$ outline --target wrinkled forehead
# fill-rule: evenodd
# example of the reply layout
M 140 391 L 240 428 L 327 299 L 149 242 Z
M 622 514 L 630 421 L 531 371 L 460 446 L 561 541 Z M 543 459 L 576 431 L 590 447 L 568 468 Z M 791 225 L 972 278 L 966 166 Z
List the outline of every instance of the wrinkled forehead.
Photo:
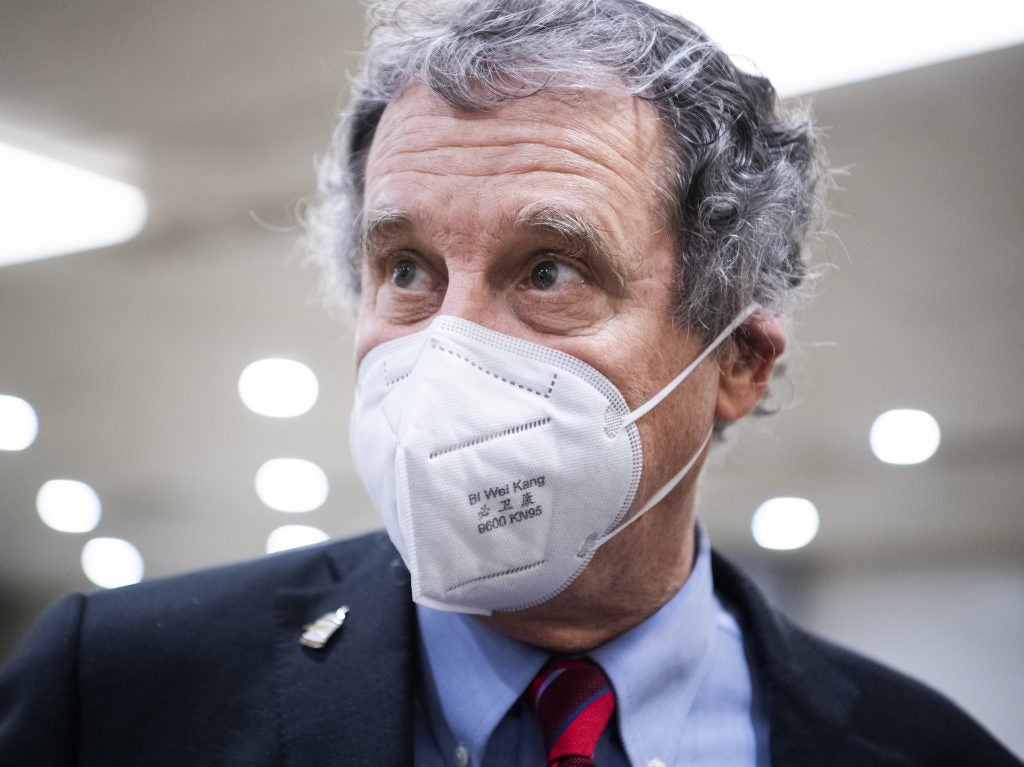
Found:
M 387 106 L 376 129 L 366 166 L 367 200 L 371 197 L 374 181 L 398 169 L 422 169 L 417 160 L 444 167 L 450 173 L 470 176 L 527 173 L 543 165 L 600 181 L 615 175 L 635 193 L 645 195 L 664 188 L 669 155 L 656 109 L 620 88 L 557 89 L 510 100 L 496 107 L 470 112 L 449 104 L 422 83 L 413 83 Z

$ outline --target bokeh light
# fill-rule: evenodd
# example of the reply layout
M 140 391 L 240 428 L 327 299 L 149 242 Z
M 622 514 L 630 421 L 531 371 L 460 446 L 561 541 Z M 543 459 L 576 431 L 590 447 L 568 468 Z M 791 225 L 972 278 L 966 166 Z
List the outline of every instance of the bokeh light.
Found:
M 143 559 L 137 548 L 127 541 L 118 538 L 102 537 L 89 540 L 83 548 L 81 558 L 82 567 L 89 580 L 98 586 L 105 588 L 113 588 L 137 583 L 142 580 L 144 569 Z
M 308 366 L 294 360 L 277 358 L 266 358 L 254 362 L 247 366 L 239 377 L 238 386 L 239 394 L 244 404 L 253 411 L 261 415 L 278 418 L 293 417 L 306 413 L 316 402 L 319 393 L 318 378 Z
M 940 428 L 935 418 L 925 411 L 913 409 L 894 409 L 883 413 L 876 418 L 870 430 L 869 439 L 871 450 L 878 459 L 886 463 L 901 465 L 917 464 L 926 461 L 936 452 L 941 440 Z
M 261 501 L 271 508 L 282 512 L 304 512 L 311 511 L 321 506 L 327 499 L 329 492 L 329 484 L 326 474 L 318 465 L 308 460 L 292 458 L 278 458 L 267 461 L 258 469 L 255 479 L 256 492 Z
M 18 451 L 26 449 L 34 442 L 38 432 L 38 420 L 34 409 L 26 400 L 12 395 L 0 395 L 0 450 L 11 451 Z
M 95 490 L 87 484 L 78 480 L 62 479 L 55 479 L 45 482 L 37 493 L 36 502 L 37 512 L 44 523 L 54 530 L 70 533 L 84 533 L 95 529 L 101 518 L 101 502 Z
M 329 536 L 323 531 L 316 527 L 304 525 L 285 525 L 275 529 L 269 534 L 266 545 L 266 552 L 269 554 L 319 543 L 328 540 Z
M 764 548 L 775 550 L 791 550 L 804 547 L 813 540 L 819 530 L 819 517 L 816 507 L 807 499 L 795 497 L 776 497 L 766 501 L 759 506 L 753 515 L 751 527 L 753 536 L 757 544 Z

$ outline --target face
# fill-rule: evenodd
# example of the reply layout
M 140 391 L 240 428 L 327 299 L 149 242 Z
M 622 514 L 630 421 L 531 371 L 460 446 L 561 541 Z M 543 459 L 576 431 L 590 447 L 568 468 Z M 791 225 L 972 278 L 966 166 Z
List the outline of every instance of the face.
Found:
M 450 107 L 423 86 L 415 86 L 385 109 L 368 157 L 365 194 L 366 249 L 357 337 L 357 359 L 380 343 L 424 329 L 437 314 L 452 315 L 574 355 L 602 372 L 620 389 L 631 408 L 640 406 L 674 377 L 703 349 L 701 340 L 673 324 L 674 243 L 655 187 L 667 158 L 654 108 L 620 91 L 598 91 L 579 96 L 538 95 L 511 102 L 486 114 L 467 114 Z M 713 357 L 706 360 L 672 395 L 638 422 L 644 454 L 644 471 L 635 508 L 665 483 L 697 449 L 711 427 L 716 409 L 719 372 Z M 585 598 L 589 591 L 642 589 L 646 570 L 666 565 L 657 555 L 658 543 L 671 534 L 675 557 L 692 529 L 692 500 L 696 469 L 661 505 L 673 507 L 667 512 L 656 509 L 600 550 L 588 568 L 559 599 Z

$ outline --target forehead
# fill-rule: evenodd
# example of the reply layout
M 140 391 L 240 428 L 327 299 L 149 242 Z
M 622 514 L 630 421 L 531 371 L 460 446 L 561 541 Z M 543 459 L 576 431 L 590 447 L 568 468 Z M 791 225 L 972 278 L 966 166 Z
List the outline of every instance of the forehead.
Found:
M 589 205 L 597 198 L 616 210 L 633 202 L 652 203 L 662 178 L 666 152 L 657 115 L 653 107 L 620 89 L 590 90 L 573 93 L 544 93 L 510 101 L 495 109 L 470 113 L 449 105 L 424 85 L 417 82 L 386 108 L 375 134 L 367 163 L 365 199 L 368 207 L 404 206 L 398 197 L 412 188 L 428 187 L 434 192 L 443 192 L 446 182 L 453 182 L 452 193 L 485 188 L 493 192 L 509 187 L 525 194 L 581 197 L 577 202 Z

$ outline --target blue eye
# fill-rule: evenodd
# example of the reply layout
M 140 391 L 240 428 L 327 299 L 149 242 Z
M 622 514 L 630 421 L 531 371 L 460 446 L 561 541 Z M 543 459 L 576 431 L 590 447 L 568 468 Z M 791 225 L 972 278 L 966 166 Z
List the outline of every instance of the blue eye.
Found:
M 408 288 L 413 284 L 418 275 L 418 269 L 416 264 L 409 260 L 401 260 L 396 264 L 392 270 L 392 281 L 395 286 L 402 288 Z
M 531 275 L 531 282 L 534 287 L 539 290 L 549 290 L 557 284 L 559 273 L 559 265 L 553 261 L 543 261 L 534 266 Z
M 549 259 L 536 263 L 531 270 L 530 279 L 530 284 L 532 288 L 539 291 L 550 292 L 556 290 L 564 290 L 575 284 L 583 283 L 585 280 L 577 269 L 563 262 Z

